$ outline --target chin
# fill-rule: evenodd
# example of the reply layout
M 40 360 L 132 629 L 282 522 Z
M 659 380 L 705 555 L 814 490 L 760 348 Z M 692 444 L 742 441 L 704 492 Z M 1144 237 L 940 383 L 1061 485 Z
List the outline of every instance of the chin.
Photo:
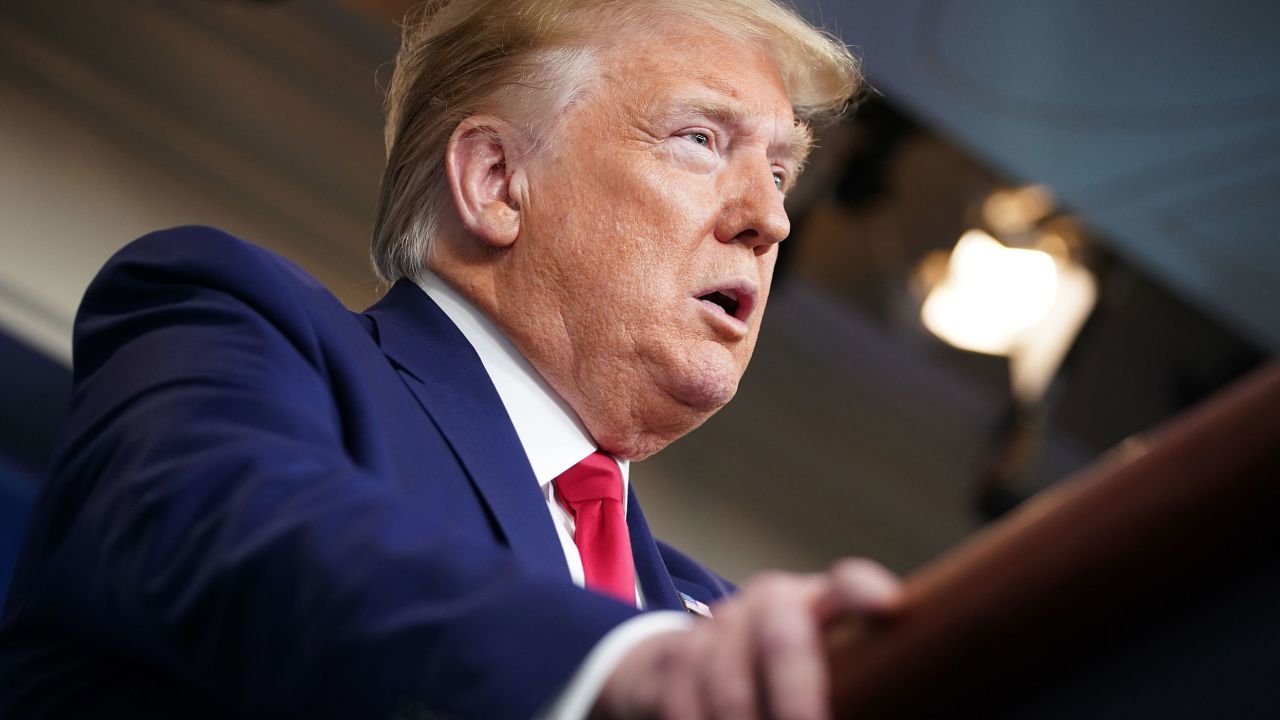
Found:
M 620 457 L 638 461 L 654 454 L 698 427 L 732 399 L 737 390 L 737 373 L 716 376 L 700 375 L 683 376 L 666 388 L 665 392 L 652 396 L 641 412 L 626 417 L 627 422 L 585 422 L 599 447 Z
M 588 429 L 600 448 L 617 456 L 635 461 L 642 460 L 660 451 L 702 424 L 722 405 L 706 410 L 696 409 L 683 402 L 678 402 L 670 397 L 665 397 L 654 403 L 642 417 L 633 418 L 630 427 L 622 427 L 618 424 L 612 424 L 602 427 L 593 427 L 591 423 L 587 423 Z
M 674 368 L 669 377 L 668 391 L 672 397 L 692 410 L 709 415 L 727 404 L 736 394 L 739 382 L 745 368 L 730 351 L 717 343 L 704 346 L 687 358 L 682 367 Z
M 599 447 L 616 455 L 633 460 L 639 460 L 655 453 L 699 426 L 735 396 L 744 365 L 729 351 L 717 343 L 712 343 L 676 361 L 650 367 L 647 376 L 653 383 L 637 383 L 646 390 L 631 397 L 631 402 L 618 406 L 596 406 L 589 412 L 578 411 Z
M 726 374 L 697 373 L 676 380 L 673 384 L 671 395 L 678 401 L 696 413 L 711 414 L 723 407 L 733 398 L 737 391 L 738 381 L 736 373 Z

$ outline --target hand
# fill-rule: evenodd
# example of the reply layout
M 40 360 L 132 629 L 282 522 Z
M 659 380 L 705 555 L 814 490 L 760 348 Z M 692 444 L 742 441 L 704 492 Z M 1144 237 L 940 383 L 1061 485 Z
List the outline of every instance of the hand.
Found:
M 845 614 L 892 615 L 899 607 L 902 594 L 900 580 L 881 566 L 865 559 L 843 559 L 824 574 L 802 575 L 774 572 L 756 576 L 736 595 L 713 606 L 714 619 L 698 622 L 693 629 L 654 636 L 637 645 L 616 667 L 599 696 L 592 718 L 732 719 L 823 720 L 830 717 L 827 664 L 821 639 L 821 626 Z

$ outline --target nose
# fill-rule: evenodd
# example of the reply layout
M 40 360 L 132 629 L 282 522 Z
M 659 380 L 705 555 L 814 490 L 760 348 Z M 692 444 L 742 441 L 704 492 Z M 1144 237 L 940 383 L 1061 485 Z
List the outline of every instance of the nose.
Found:
M 762 168 L 754 162 L 752 167 L 737 178 L 729 192 L 716 231 L 717 240 L 726 243 L 738 243 L 753 249 L 757 255 L 764 253 L 773 245 L 786 238 L 790 231 L 790 223 L 784 205 L 782 192 L 778 190 L 771 167 L 767 165 Z

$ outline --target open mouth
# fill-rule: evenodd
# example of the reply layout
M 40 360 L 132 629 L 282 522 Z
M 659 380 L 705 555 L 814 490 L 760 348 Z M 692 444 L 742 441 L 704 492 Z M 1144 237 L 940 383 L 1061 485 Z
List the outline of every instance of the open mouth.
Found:
M 715 291 L 699 296 L 698 299 L 719 306 L 728 316 L 737 318 L 740 305 L 736 292 L 729 290 L 726 291 Z
M 755 306 L 757 291 L 753 283 L 745 280 L 728 282 L 712 288 L 705 288 L 705 292 L 693 296 L 708 308 L 717 308 L 712 312 L 718 312 L 741 323 L 746 323 L 751 315 Z

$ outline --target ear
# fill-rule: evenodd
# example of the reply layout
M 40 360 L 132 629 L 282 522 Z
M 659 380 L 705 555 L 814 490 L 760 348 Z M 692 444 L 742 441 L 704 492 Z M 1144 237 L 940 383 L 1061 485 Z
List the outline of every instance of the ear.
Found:
M 449 139 L 445 154 L 446 171 L 454 204 L 463 225 L 472 235 L 491 247 L 504 248 L 513 244 L 518 236 L 520 227 L 520 207 L 512 188 L 516 168 L 512 168 L 512 161 L 521 157 L 525 149 L 514 127 L 502 120 L 491 116 L 472 116 L 459 124 Z

